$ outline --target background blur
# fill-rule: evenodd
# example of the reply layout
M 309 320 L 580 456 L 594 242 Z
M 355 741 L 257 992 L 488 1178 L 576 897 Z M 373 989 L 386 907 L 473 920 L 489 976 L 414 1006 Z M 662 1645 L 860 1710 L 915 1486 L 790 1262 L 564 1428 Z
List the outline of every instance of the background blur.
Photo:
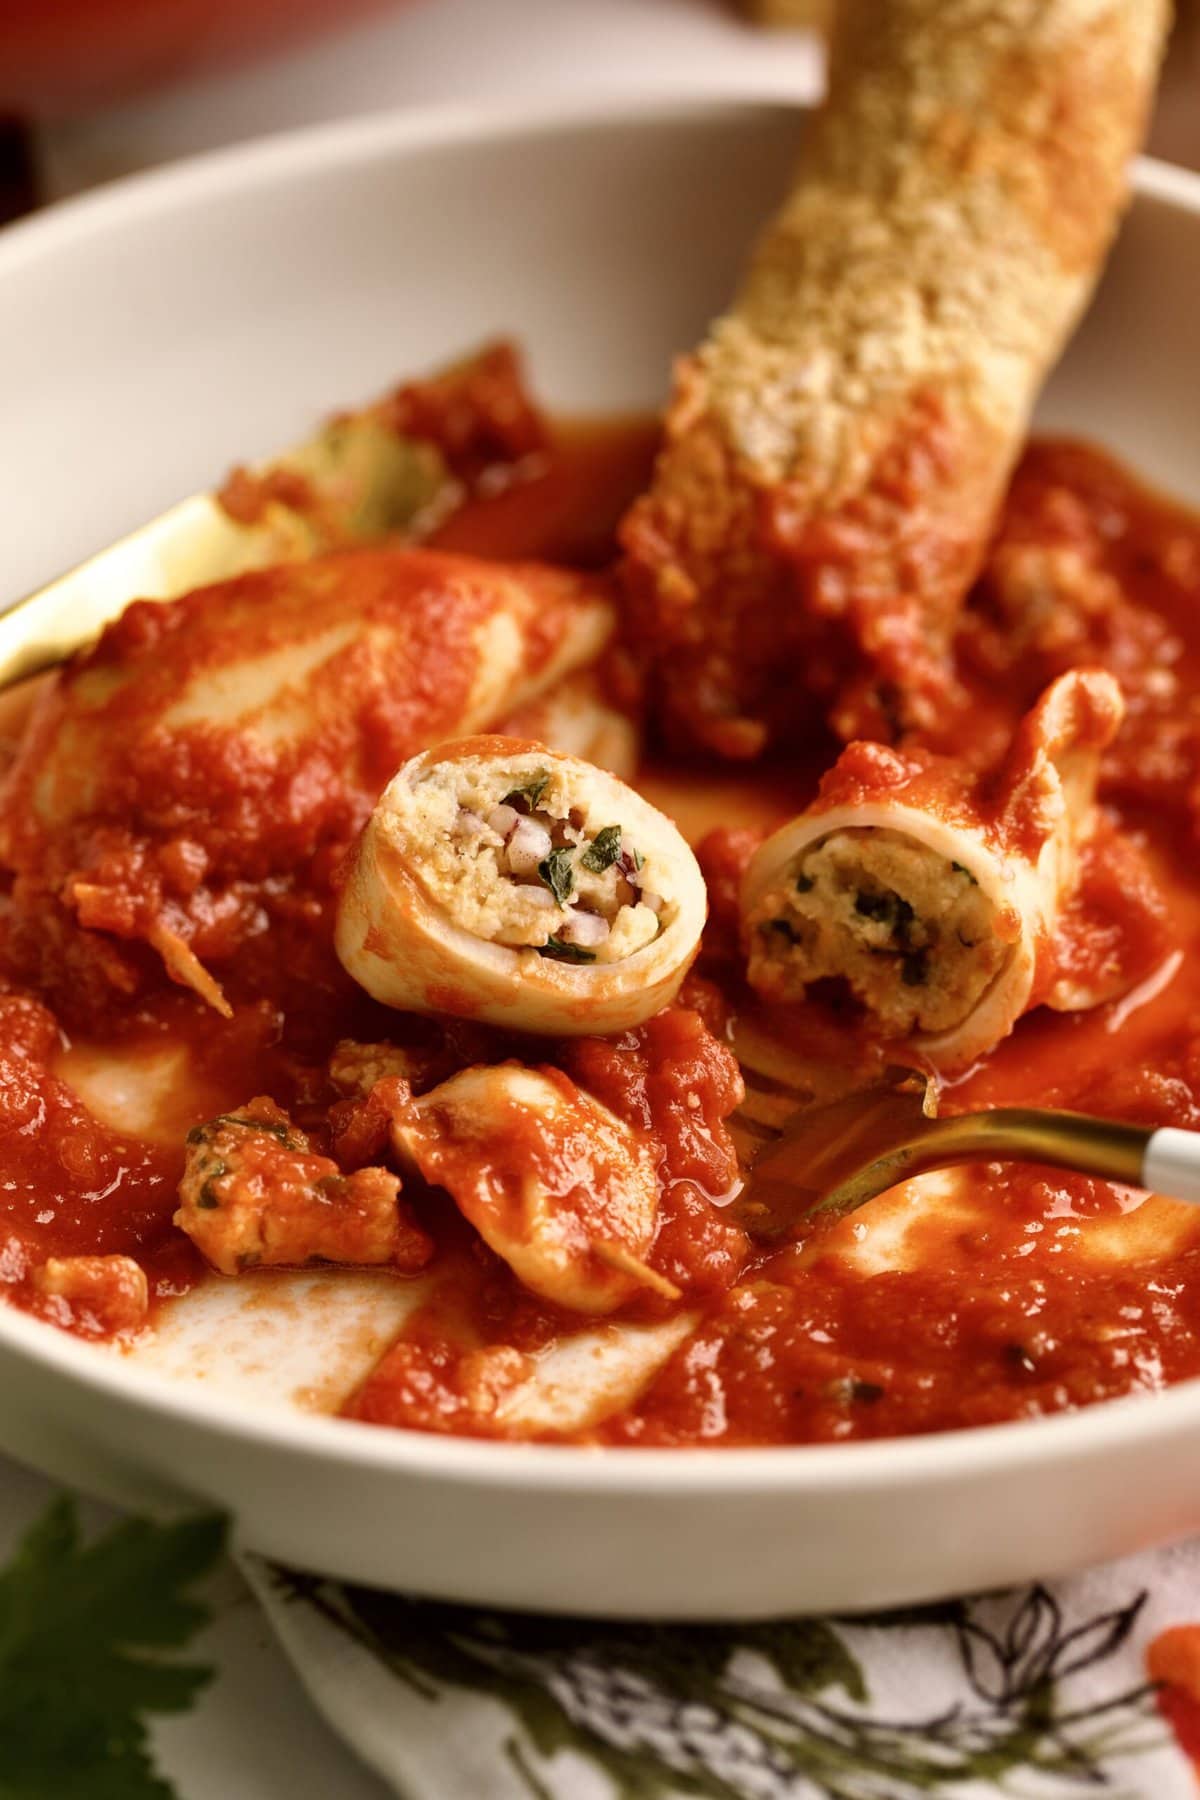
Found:
M 0 218 L 145 166 L 279 129 L 396 106 L 497 102 L 603 93 L 725 93 L 811 100 L 821 91 L 823 31 L 836 0 L 0 0 Z M 1200 0 L 1181 0 L 1181 15 L 1151 145 L 1158 153 L 1200 167 Z

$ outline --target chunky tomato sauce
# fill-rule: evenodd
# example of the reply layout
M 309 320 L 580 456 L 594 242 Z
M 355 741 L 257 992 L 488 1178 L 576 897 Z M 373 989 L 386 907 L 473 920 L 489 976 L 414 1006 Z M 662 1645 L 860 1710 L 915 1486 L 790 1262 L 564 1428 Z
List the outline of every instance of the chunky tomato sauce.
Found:
M 512 1057 L 554 1065 L 659 1145 L 660 1222 L 650 1261 L 681 1298 L 645 1291 L 616 1317 L 646 1324 L 686 1312 L 693 1328 L 633 1402 L 580 1436 L 621 1445 L 778 1443 L 897 1435 L 1028 1416 L 1200 1374 L 1200 1232 L 1188 1210 L 1091 1179 L 1029 1167 L 968 1168 L 922 1198 L 911 1186 L 782 1249 L 752 1244 L 725 1206 L 737 1177 L 726 1121 L 738 1097 L 730 1024 L 747 1013 L 815 1067 L 851 1055 L 871 1063 L 856 1027 L 822 999 L 764 1018 L 742 988 L 731 922 L 737 876 L 762 834 L 809 802 L 838 748 L 815 726 L 809 747 L 782 764 L 740 769 L 650 760 L 639 785 L 702 847 L 712 912 L 701 960 L 677 1007 L 615 1040 L 529 1041 L 463 1022 L 418 1021 L 376 1006 L 341 971 L 331 944 L 332 871 L 326 856 L 255 892 L 249 925 L 220 971 L 230 1019 L 170 983 L 148 956 L 119 992 L 105 980 L 64 979 L 52 937 L 30 953 L 0 924 L 0 1257 L 9 1298 L 84 1334 L 104 1331 L 104 1320 L 38 1288 L 33 1273 L 48 1256 L 127 1252 L 147 1270 L 154 1306 L 213 1276 L 173 1223 L 187 1131 L 257 1094 L 270 1096 L 347 1173 L 386 1156 L 387 1123 L 377 1105 L 338 1093 L 326 1070 L 339 1040 L 403 1043 L 432 1083 L 471 1063 Z M 945 1110 L 1034 1101 L 1153 1123 L 1200 1124 L 1200 521 L 1146 493 L 1106 455 L 1074 444 L 1035 443 L 1021 463 L 997 538 L 958 633 L 957 685 L 918 747 L 984 764 L 1000 755 L 1017 719 L 1055 675 L 1080 664 L 1107 666 L 1122 681 L 1130 715 L 1103 768 L 1104 826 L 1091 853 L 1085 899 L 1059 949 L 1078 973 L 1118 965 L 1128 977 L 1122 998 L 1087 1013 L 1029 1013 L 1005 1043 L 943 1095 Z M 425 1429 L 502 1436 L 497 1403 L 546 1347 L 591 1325 L 532 1296 L 438 1191 L 406 1178 L 403 1200 L 434 1246 L 436 1288 L 346 1407 L 354 1417 Z M 538 556 L 595 569 L 614 555 L 616 522 L 647 478 L 654 432 L 642 425 L 558 434 L 491 490 L 478 492 L 435 533 L 434 546 L 506 558 Z M 106 1081 L 154 1092 L 143 1127 L 114 1131 L 87 1109 Z M 213 805 L 236 809 L 236 770 L 213 762 Z M 10 702 L 0 738 L 15 741 L 20 710 Z

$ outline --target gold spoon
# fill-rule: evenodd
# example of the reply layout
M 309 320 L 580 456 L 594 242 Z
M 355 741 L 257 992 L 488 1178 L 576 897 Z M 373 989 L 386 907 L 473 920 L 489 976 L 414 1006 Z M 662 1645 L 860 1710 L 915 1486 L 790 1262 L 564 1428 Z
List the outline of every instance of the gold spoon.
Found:
M 286 475 L 303 483 L 309 501 L 301 507 L 271 496 L 252 520 L 238 520 L 214 493 L 196 493 L 6 610 L 0 600 L 0 691 L 52 668 L 89 643 L 135 599 L 159 601 L 270 564 L 303 560 L 324 549 L 376 541 L 404 531 L 437 506 L 450 477 L 433 445 L 397 436 L 368 409 L 333 420 L 307 441 L 258 468 L 259 477 Z
M 1019 1161 L 1053 1165 L 1132 1185 L 1172 1198 L 1200 1203 L 1200 1133 L 1176 1128 L 1151 1128 L 1071 1112 L 1030 1108 L 1006 1108 L 938 1117 L 936 1084 L 912 1069 L 889 1069 L 880 1083 L 832 1101 L 795 1110 L 780 1134 L 754 1153 L 748 1183 L 735 1205 L 740 1221 L 757 1236 L 786 1236 L 806 1220 L 819 1216 L 842 1217 L 900 1182 L 925 1171 L 966 1162 Z

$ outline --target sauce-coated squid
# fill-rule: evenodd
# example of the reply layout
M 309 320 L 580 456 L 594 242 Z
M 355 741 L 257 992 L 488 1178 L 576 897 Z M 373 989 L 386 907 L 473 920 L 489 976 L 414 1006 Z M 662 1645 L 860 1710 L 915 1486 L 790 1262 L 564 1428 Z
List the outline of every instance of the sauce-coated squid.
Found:
M 463 1214 L 524 1285 L 548 1301 L 572 1311 L 605 1315 L 646 1289 L 676 1299 L 679 1290 L 644 1263 L 658 1224 L 657 1156 L 652 1140 L 616 1117 L 559 1070 L 512 1063 L 469 1068 L 398 1110 L 391 1127 L 394 1147 L 428 1181 L 449 1191 Z

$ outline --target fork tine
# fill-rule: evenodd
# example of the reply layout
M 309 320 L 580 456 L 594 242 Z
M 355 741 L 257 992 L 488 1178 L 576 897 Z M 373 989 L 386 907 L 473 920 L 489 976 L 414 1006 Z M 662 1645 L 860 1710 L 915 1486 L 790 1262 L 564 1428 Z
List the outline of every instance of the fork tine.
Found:
M 803 1219 L 819 1210 L 844 1211 L 890 1186 L 901 1174 L 896 1158 L 936 1108 L 935 1093 L 925 1078 L 906 1068 L 891 1068 L 889 1079 L 822 1105 L 797 1106 L 776 1136 L 758 1124 L 758 1148 L 751 1158 L 746 1187 L 736 1203 L 738 1219 L 756 1236 L 780 1236 L 794 1229 Z
M 793 1093 L 775 1093 L 747 1084 L 745 1096 L 738 1110 L 739 1116 L 774 1133 L 781 1132 L 787 1123 L 804 1104 L 804 1098 Z

